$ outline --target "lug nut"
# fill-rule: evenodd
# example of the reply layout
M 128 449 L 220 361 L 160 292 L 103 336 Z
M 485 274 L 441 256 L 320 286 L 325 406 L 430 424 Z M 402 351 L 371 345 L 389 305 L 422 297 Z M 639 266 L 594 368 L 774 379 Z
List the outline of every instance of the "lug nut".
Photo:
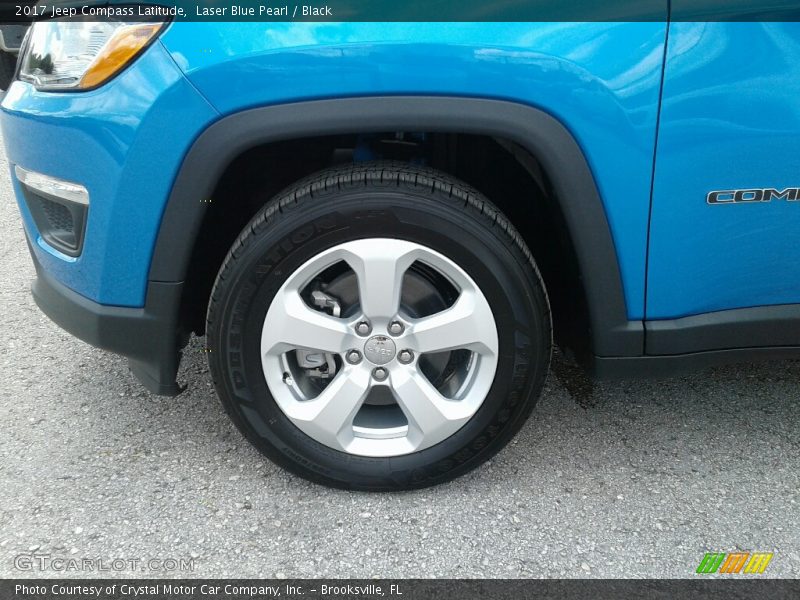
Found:
M 378 367 L 373 370 L 373 375 L 374 379 L 378 381 L 382 381 L 386 379 L 388 375 L 388 371 L 382 367 Z
M 370 323 L 367 321 L 360 321 L 355 328 L 358 335 L 365 336 L 370 333 L 372 329 Z
M 398 353 L 398 359 L 402 364 L 408 364 L 412 362 L 414 358 L 414 353 L 410 350 L 403 350 Z
M 402 323 L 398 321 L 393 321 L 388 325 L 388 330 L 391 335 L 396 336 L 402 334 L 404 330 L 404 327 Z
M 361 353 L 357 350 L 351 350 L 346 353 L 346 360 L 351 364 L 357 364 L 361 362 L 362 358 Z

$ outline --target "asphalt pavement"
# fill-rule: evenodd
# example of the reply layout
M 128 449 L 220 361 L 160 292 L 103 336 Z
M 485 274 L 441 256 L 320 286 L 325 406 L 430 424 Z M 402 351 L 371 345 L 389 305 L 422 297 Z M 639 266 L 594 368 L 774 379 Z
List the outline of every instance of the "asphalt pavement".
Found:
M 146 393 L 129 372 L 125 360 L 83 344 L 51 323 L 36 307 L 28 291 L 34 274 L 3 153 L 0 157 L 0 535 L 0 577 L 94 576 L 88 564 L 105 576 L 293 577 L 692 577 L 705 552 L 762 551 L 775 553 L 763 577 L 800 577 L 800 362 L 779 362 L 721 368 L 670 380 L 599 383 L 592 388 L 564 364 L 550 377 L 538 408 L 516 439 L 490 463 L 449 484 L 413 493 L 371 494 L 330 490 L 285 473 L 251 448 L 225 416 L 212 387 L 200 339 L 194 339 L 186 351 L 179 378 L 189 389 L 174 399 Z

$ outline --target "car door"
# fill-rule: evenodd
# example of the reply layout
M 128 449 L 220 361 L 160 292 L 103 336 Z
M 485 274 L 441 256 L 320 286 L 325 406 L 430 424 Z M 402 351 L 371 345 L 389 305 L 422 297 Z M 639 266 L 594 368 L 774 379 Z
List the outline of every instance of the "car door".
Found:
M 647 320 L 674 319 L 712 313 L 711 321 L 737 321 L 753 312 L 720 313 L 727 310 L 800 304 L 800 242 L 800 152 L 796 149 L 800 138 L 800 22 L 682 22 L 673 20 L 669 29 L 653 187 L 646 298 Z M 691 8 L 690 0 L 673 1 L 673 16 Z M 742 339 L 742 345 L 761 345 L 765 340 L 754 340 L 752 344 Z

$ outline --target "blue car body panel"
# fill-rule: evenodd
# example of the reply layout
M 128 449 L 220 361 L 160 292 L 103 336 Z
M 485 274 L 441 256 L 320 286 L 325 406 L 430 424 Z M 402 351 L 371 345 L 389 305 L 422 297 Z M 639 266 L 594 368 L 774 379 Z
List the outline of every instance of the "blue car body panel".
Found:
M 222 115 L 260 106 L 326 98 L 380 95 L 446 95 L 510 100 L 542 109 L 559 119 L 577 138 L 588 159 L 603 198 L 619 260 L 629 319 L 642 319 L 644 307 L 644 278 L 651 174 L 666 23 L 431 23 L 338 23 L 334 24 L 258 23 L 174 24 L 162 39 L 190 80 Z
M 28 234 L 38 261 L 49 274 L 83 296 L 102 304 L 121 306 L 140 306 L 144 304 L 150 260 L 166 200 L 176 172 L 198 131 L 217 118 L 217 114 L 185 78 L 162 46 L 155 43 L 129 68 L 102 88 L 84 93 L 49 93 L 36 91 L 32 85 L 17 81 L 9 89 L 3 101 L 3 133 L 9 163 L 81 184 L 88 189 L 91 199 L 84 250 L 78 258 L 69 258 L 50 248 L 40 237 L 24 201 L 19 202 Z
M 494 98 L 511 100 L 546 110 L 563 122 L 581 144 L 601 192 L 618 255 L 629 319 L 644 317 L 645 264 L 650 184 L 666 23 L 527 24 L 523 23 L 376 24 L 372 23 L 307 24 L 175 23 L 161 37 L 172 58 L 157 43 L 115 80 L 93 92 L 74 94 L 48 94 L 35 91 L 29 84 L 15 82 L 4 101 L 6 142 L 11 162 L 86 185 L 93 196 L 83 256 L 68 262 L 39 246 L 37 250 L 47 270 L 74 290 L 105 305 L 142 306 L 151 251 L 176 169 L 192 141 L 220 115 L 272 104 L 337 97 L 420 94 Z M 37 238 L 30 219 L 26 220 L 33 239 Z M 178 64 L 188 79 L 179 76 Z
M 722 205 L 707 205 L 706 195 L 713 190 L 800 187 L 800 154 L 795 150 L 800 133 L 800 29 L 799 23 L 717 23 L 672 23 L 670 29 L 655 173 L 648 280 L 647 319 L 664 319 L 744 307 L 799 303 L 800 299 L 800 245 L 796 244 L 800 225 L 800 204 L 784 200 Z
M 19 203 L 37 261 L 52 277 L 88 299 L 106 305 L 137 308 L 145 304 L 151 256 L 173 182 L 187 152 L 199 135 L 218 119 L 251 108 L 322 99 L 379 96 L 434 95 L 507 100 L 541 109 L 558 119 L 576 138 L 594 175 L 614 241 L 629 320 L 666 319 L 736 308 L 800 302 L 800 251 L 792 241 L 800 223 L 797 203 L 781 201 L 712 207 L 704 201 L 709 190 L 799 186 L 800 159 L 792 147 L 800 132 L 800 76 L 800 25 L 793 23 L 617 23 L 175 23 L 135 62 L 106 85 L 86 93 L 44 93 L 23 82 L 14 82 L 2 103 L 4 137 L 10 163 L 87 186 L 91 199 L 84 251 L 77 259 L 57 253 L 40 238 L 24 201 Z

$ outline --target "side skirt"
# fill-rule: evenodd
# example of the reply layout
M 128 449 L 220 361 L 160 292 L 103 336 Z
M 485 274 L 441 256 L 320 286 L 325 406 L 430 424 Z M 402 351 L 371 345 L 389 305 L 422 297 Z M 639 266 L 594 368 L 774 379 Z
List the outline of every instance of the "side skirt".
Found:
M 664 377 L 718 365 L 776 359 L 800 359 L 800 304 L 755 307 L 707 313 L 669 320 L 645 321 L 645 356 L 595 357 L 590 371 L 599 378 L 645 377 L 649 376 Z
M 771 360 L 800 359 L 800 345 L 719 350 L 675 355 L 631 357 L 595 357 L 591 369 L 591 374 L 598 379 L 657 378 L 667 378 L 721 365 Z

